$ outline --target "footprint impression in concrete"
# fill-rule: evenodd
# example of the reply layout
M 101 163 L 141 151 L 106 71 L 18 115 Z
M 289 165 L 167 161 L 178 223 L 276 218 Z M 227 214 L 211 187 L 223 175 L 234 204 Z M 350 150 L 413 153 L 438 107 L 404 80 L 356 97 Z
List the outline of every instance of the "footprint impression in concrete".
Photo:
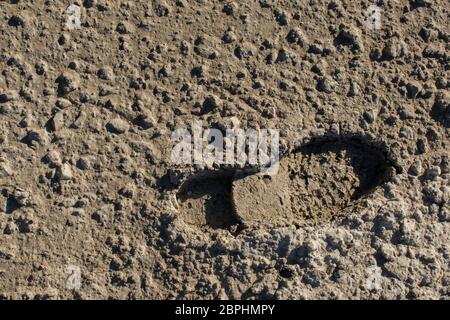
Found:
M 181 218 L 186 222 L 200 227 L 205 226 L 213 228 L 227 228 L 238 223 L 249 224 L 255 223 L 274 224 L 314 224 L 330 220 L 343 213 L 344 209 L 362 197 L 367 196 L 379 186 L 388 181 L 396 171 L 392 162 L 388 158 L 386 149 L 377 145 L 360 136 L 325 136 L 315 138 L 282 157 L 278 173 L 273 176 L 243 173 L 238 171 L 209 172 L 194 176 L 183 184 L 177 195 Z

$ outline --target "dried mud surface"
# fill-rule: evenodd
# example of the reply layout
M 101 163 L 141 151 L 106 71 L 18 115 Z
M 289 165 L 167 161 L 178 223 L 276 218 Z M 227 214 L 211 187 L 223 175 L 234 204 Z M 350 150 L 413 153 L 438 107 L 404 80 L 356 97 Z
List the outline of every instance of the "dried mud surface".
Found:
M 375 1 L 382 10 L 382 28 L 374 31 L 366 26 L 371 1 L 323 0 L 276 1 L 157 0 L 151 1 L 0 1 L 0 299 L 448 299 L 450 295 L 450 187 L 449 26 L 450 3 L 444 0 Z M 280 131 L 283 154 L 278 175 L 268 178 L 235 167 L 210 170 L 171 163 L 172 130 L 190 127 L 194 120 L 201 120 L 207 128 L 274 128 Z M 66 7 L 74 3 L 81 7 L 81 29 L 66 30 Z M 81 287 L 67 287 L 68 270 L 74 266 L 81 270 Z

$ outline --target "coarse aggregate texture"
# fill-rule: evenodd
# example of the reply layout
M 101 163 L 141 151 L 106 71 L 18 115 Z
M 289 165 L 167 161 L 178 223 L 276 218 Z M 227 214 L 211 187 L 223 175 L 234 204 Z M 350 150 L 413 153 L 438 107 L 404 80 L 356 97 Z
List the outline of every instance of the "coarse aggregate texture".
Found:
M 96 0 L 46 1 L 9 0 L 0 3 L 0 299 L 450 299 L 450 181 L 449 4 L 448 0 L 370 1 L 331 0 L 257 1 L 186 0 L 118 1 Z M 279 174 L 269 178 L 228 168 L 212 169 L 173 165 L 171 133 L 178 128 L 189 128 L 194 120 L 201 120 L 206 128 L 278 129 L 283 152 Z M 71 3 L 81 7 L 81 28 L 72 30 L 66 28 L 67 8 Z M 369 28 L 370 4 L 381 8 L 381 28 Z M 74 268 L 81 270 L 81 286 L 67 286 Z

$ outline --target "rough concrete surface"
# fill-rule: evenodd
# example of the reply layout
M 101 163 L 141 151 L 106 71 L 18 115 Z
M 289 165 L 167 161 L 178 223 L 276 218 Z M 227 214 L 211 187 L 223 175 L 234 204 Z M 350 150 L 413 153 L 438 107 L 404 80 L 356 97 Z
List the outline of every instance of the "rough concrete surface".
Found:
M 450 181 L 449 4 L 448 0 L 361 1 L 339 0 L 248 1 L 194 0 L 116 1 L 101 0 L 55 1 L 0 0 L 0 299 L 450 299 Z M 202 168 L 172 163 L 172 131 L 190 127 L 193 120 L 202 120 L 204 128 L 278 129 L 282 151 L 279 174 L 267 177 L 236 167 Z M 81 9 L 80 25 L 74 28 L 67 24 L 69 4 Z M 373 4 L 379 9 L 380 24 L 373 26 Z

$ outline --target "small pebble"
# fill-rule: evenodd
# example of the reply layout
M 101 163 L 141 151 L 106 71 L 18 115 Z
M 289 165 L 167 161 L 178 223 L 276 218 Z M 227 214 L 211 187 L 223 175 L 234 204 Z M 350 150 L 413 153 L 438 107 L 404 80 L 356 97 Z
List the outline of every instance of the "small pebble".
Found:
M 69 180 L 73 179 L 73 175 L 71 167 L 68 163 L 64 163 L 57 168 L 56 175 L 57 178 L 62 181 L 65 180 Z
M 129 125 L 127 122 L 119 118 L 115 118 L 108 123 L 106 127 L 108 131 L 118 134 L 122 134 L 128 131 L 130 126 Z

